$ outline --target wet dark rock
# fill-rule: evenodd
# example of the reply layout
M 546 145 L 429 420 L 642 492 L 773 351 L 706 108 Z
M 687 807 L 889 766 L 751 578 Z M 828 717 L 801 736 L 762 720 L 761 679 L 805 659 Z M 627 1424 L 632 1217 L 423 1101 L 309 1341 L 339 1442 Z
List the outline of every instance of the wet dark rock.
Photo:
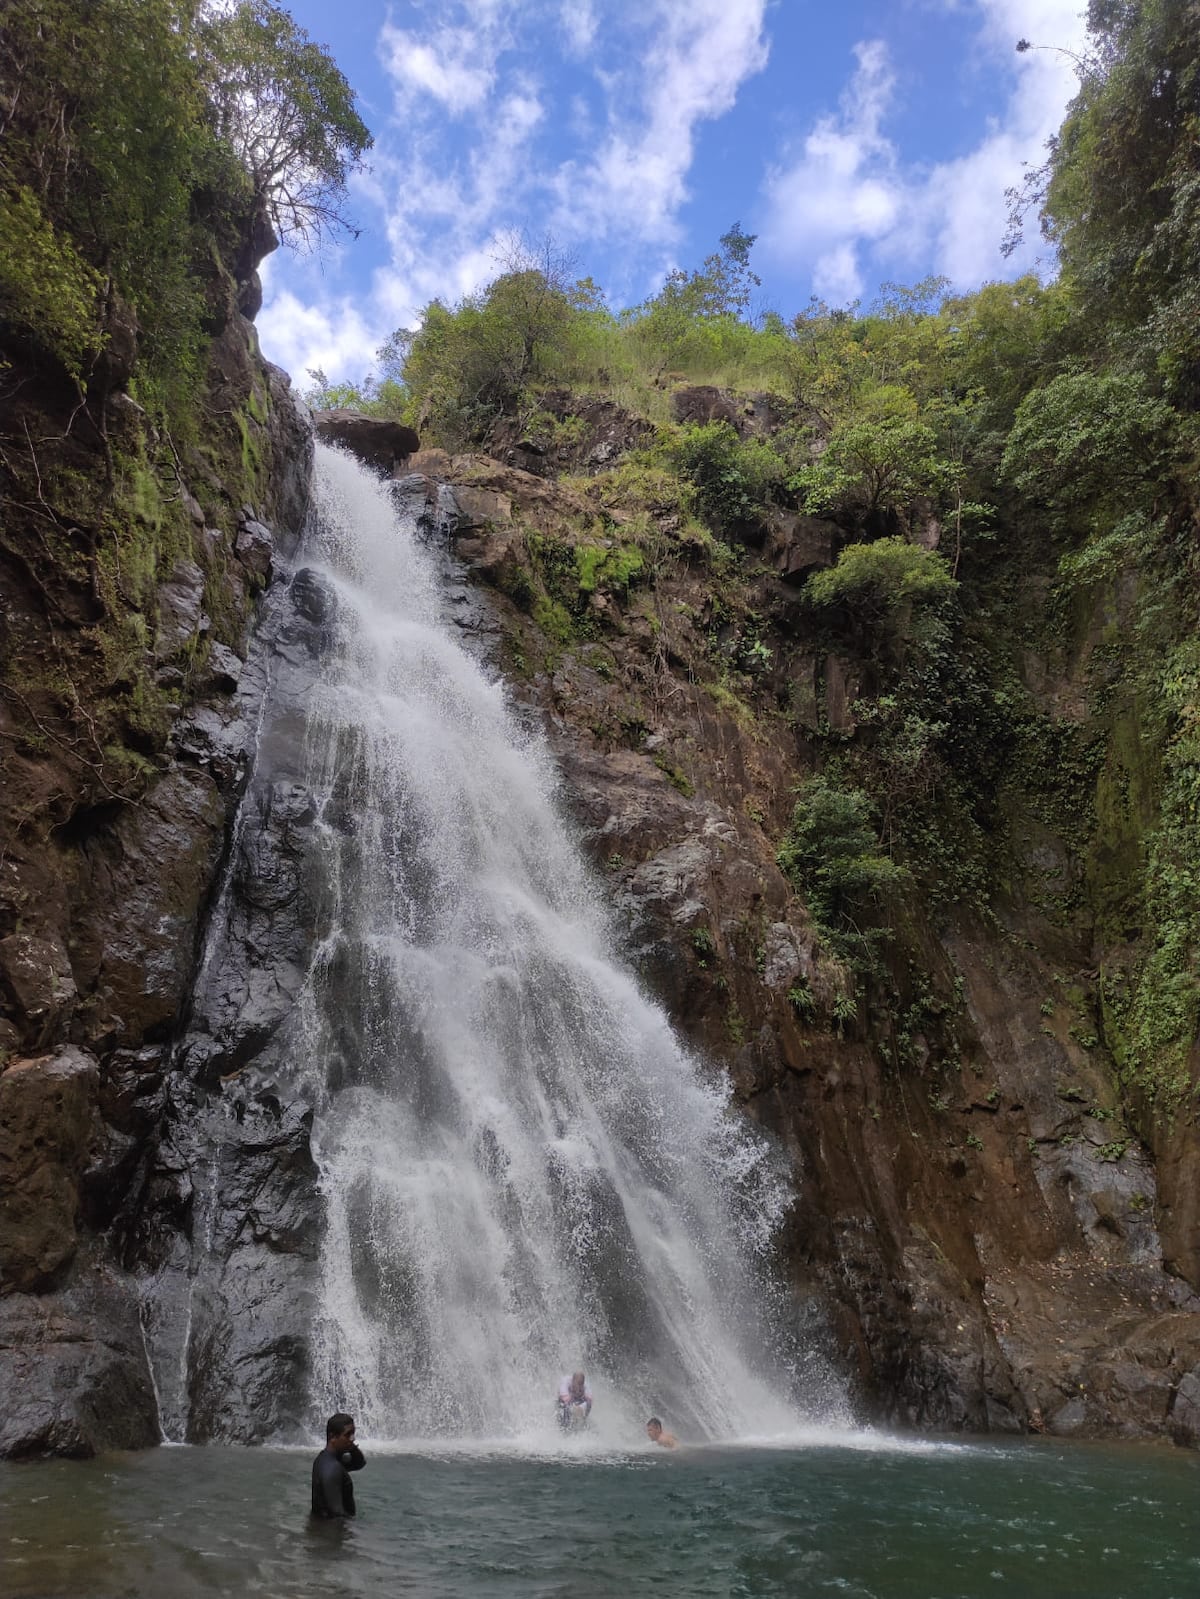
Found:
M 337 610 L 336 592 L 327 578 L 310 568 L 301 568 L 293 577 L 290 590 L 291 601 L 299 616 L 323 629 L 335 618 Z
M 265 258 L 279 247 L 280 240 L 273 226 L 265 202 L 259 202 L 243 228 L 237 252 L 233 262 L 234 276 L 240 280 L 245 279 L 258 267 Z
M 462 508 L 448 485 L 424 474 L 413 472 L 390 483 L 392 497 L 400 513 L 411 516 L 421 536 L 426 539 L 445 543 L 461 524 L 463 517 Z
M 260 522 L 248 517 L 241 525 L 235 543 L 235 550 L 238 558 L 247 569 L 265 582 L 270 579 L 274 558 L 274 537 L 270 529 Z
M 233 274 L 219 259 L 235 242 L 201 253 L 208 346 L 194 412 L 195 436 L 177 435 L 181 534 L 193 544 L 159 585 L 150 614 L 154 643 L 115 684 L 92 629 L 102 618 L 84 557 L 87 537 L 101 526 L 118 529 L 132 510 L 112 481 L 111 456 L 158 461 L 161 443 L 146 412 L 122 388 L 136 369 L 137 325 L 111 296 L 107 346 L 93 374 L 107 442 L 77 414 L 78 393 L 53 394 L 34 369 L 16 374 L 12 423 L 36 439 L 46 503 L 62 511 L 66 483 L 80 560 L 46 556 L 44 533 L 23 513 L 6 520 L 5 628 L 11 660 L 40 680 L 50 663 L 72 692 L 30 701 L 28 713 L 50 731 L 43 748 L 26 747 L 14 698 L 3 696 L 6 739 L 0 802 L 0 1145 L 0 1251 L 5 1251 L 0 1381 L 6 1400 L 0 1453 L 87 1452 L 153 1443 L 158 1436 L 133 1288 L 116 1267 L 189 1228 L 196 1194 L 190 1175 L 154 1153 L 181 1099 L 171 1064 L 201 950 L 201 930 L 229 845 L 229 829 L 253 753 L 271 646 L 257 643 L 243 662 L 247 624 L 270 642 L 280 614 L 267 579 L 293 552 L 306 518 L 313 448 L 310 418 L 286 374 L 264 362 L 243 312 L 254 310 L 256 260 L 274 242 L 263 216 Z M 175 725 L 169 734 L 113 719 L 112 695 L 135 689 L 142 671 L 166 691 Z M 114 740 L 101 772 L 88 737 Z M 134 782 L 118 757 L 137 754 L 143 763 Z M 12 581 L 23 561 L 36 567 L 37 582 Z M 229 506 L 254 499 L 232 523 Z
M 225 645 L 214 643 L 209 650 L 205 666 L 206 676 L 220 690 L 231 692 L 236 689 L 241 677 L 244 663 L 241 658 Z
M 6 1292 L 47 1289 L 76 1251 L 79 1187 L 96 1121 L 98 1066 L 93 1056 L 69 1044 L 49 1055 L 10 1061 L 0 1075 L 0 1272 Z
M 210 627 L 210 622 L 203 609 L 205 578 L 199 566 L 189 559 L 179 559 L 158 592 L 158 627 L 155 642 L 156 652 L 161 657 L 169 656 Z
M 137 1297 L 130 1283 L 106 1267 L 90 1266 L 62 1293 L 31 1295 L 17 1292 L 0 1299 L 0 1387 L 6 1398 L 0 1410 L 0 1458 L 19 1459 L 50 1455 L 87 1458 L 106 1450 L 147 1448 L 160 1441 L 156 1403 L 140 1325 Z
M 241 315 L 250 321 L 254 321 L 262 307 L 263 299 L 263 287 L 260 275 L 256 269 L 252 269 L 238 284 L 238 293 L 237 304 Z
M 165 1103 L 163 1076 L 165 1061 L 165 1046 L 150 1046 L 132 1050 L 114 1050 L 102 1064 L 99 1088 L 99 1104 L 105 1123 L 119 1132 L 143 1139 L 156 1124 Z
M 77 979 L 88 991 L 87 1026 L 91 1040 L 118 1046 L 134 1045 L 168 1026 L 179 1010 L 191 976 L 201 913 L 224 842 L 225 805 L 211 775 L 195 767 L 178 765 L 171 768 L 146 795 L 141 805 L 124 811 L 90 841 L 83 858 L 87 887 L 73 930 L 72 953 Z
M 1176 1387 L 1170 1407 L 1171 1430 L 1174 1441 L 1185 1446 L 1200 1447 L 1200 1365 L 1182 1375 Z
M 365 463 L 390 476 L 403 468 L 410 456 L 420 448 L 419 436 L 414 429 L 396 422 L 367 416 L 345 408 L 313 412 L 313 425 L 319 439 L 345 448 Z
M 304 1103 L 283 1100 L 250 1068 L 212 1096 L 186 1091 L 160 1159 L 158 1199 L 170 1193 L 171 1174 L 195 1173 L 195 1182 L 175 1203 L 186 1228 L 166 1237 L 167 1256 L 158 1277 L 172 1286 L 157 1292 L 147 1326 L 160 1362 L 160 1385 L 172 1435 L 181 1435 L 186 1413 L 187 1441 L 250 1441 L 297 1435 L 303 1423 L 311 1337 L 316 1319 L 314 1277 L 323 1217 L 310 1143 L 312 1112 Z M 185 1366 L 189 1374 L 186 1394 L 179 1392 L 178 1373 Z
M 841 536 L 841 530 L 833 523 L 817 518 L 772 508 L 763 553 L 787 583 L 800 584 L 814 571 L 832 565 L 835 543 Z
M 269 478 L 271 500 L 270 511 L 276 530 L 280 555 L 289 559 L 298 545 L 308 514 L 314 448 L 311 411 L 295 391 L 288 373 L 272 363 L 264 362 L 270 398 L 268 432 L 272 454 L 272 467 Z
M 0 988 L 11 1002 L 14 1014 L 14 1042 L 32 1051 L 41 1048 L 59 1033 L 62 1023 L 73 1012 L 78 995 L 67 952 L 57 938 L 36 936 L 20 931 L 0 941 Z

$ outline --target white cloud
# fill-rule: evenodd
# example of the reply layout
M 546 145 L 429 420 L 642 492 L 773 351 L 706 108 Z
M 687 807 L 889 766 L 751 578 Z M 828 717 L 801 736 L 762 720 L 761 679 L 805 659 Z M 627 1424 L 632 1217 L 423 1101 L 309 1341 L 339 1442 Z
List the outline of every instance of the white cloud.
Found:
M 763 31 L 765 0 L 692 0 L 684 7 L 675 0 L 655 0 L 643 19 L 647 41 L 625 73 L 604 79 L 610 102 L 608 131 L 599 149 L 587 161 L 563 163 L 555 180 L 560 202 L 555 226 L 562 231 L 589 237 L 629 236 L 645 242 L 671 237 L 679 208 L 687 198 L 686 178 L 693 161 L 696 130 L 701 122 L 721 116 L 732 107 L 743 83 L 764 68 L 769 50 Z
M 774 255 L 800 257 L 812 263 L 815 293 L 838 302 L 855 298 L 860 291 L 859 244 L 880 238 L 895 227 L 901 202 L 901 188 L 896 175 L 897 152 L 880 130 L 895 88 L 886 45 L 877 40 L 856 45 L 857 68 L 842 98 L 838 115 L 822 117 L 806 138 L 798 158 L 772 172 L 768 177 L 769 220 L 763 229 L 764 247 Z
M 298 370 L 319 365 L 332 376 L 362 376 L 374 351 L 397 326 L 412 325 L 422 306 L 436 296 L 451 302 L 482 287 L 502 269 L 502 241 L 513 229 L 546 230 L 562 241 L 611 239 L 658 259 L 675 240 L 699 125 L 730 110 L 741 86 L 767 60 L 763 0 L 434 0 L 426 9 L 409 11 L 403 27 L 387 20 L 379 31 L 377 57 L 395 97 L 394 126 L 378 130 L 372 172 L 355 184 L 360 209 L 379 218 L 375 234 L 388 253 L 372 274 L 370 293 L 352 303 L 314 271 L 267 279 L 262 328 L 276 358 Z
M 576 56 L 584 56 L 593 43 L 596 33 L 597 21 L 591 0 L 562 0 L 561 13 L 561 22 L 570 52 Z
M 426 30 L 398 27 L 388 18 L 381 27 L 377 42 L 380 61 L 395 87 L 398 108 L 403 118 L 427 108 L 425 98 L 435 101 L 439 116 L 447 111 L 459 118 L 484 109 L 498 81 L 500 56 L 514 44 L 512 25 L 534 0 L 440 0 L 438 19 Z
M 267 262 L 262 269 L 267 300 L 258 320 L 260 337 L 271 360 L 289 372 L 302 390 L 308 385 L 307 372 L 318 367 L 331 377 L 360 376 L 371 366 L 380 340 L 376 330 L 366 322 L 356 305 L 344 297 L 332 298 L 321 304 L 305 303 L 293 290 L 274 287 L 272 263 Z
M 963 69 L 1011 73 L 1012 87 L 1001 114 L 967 155 L 923 168 L 905 162 L 884 129 L 894 87 L 885 44 L 878 40 L 857 46 L 857 67 L 836 115 L 820 118 L 796 153 L 787 153 L 766 177 L 767 218 L 761 229 L 766 255 L 810 269 L 816 293 L 835 301 L 854 299 L 862 290 L 866 260 L 884 273 L 934 269 L 962 288 L 1034 264 L 1039 242 L 1031 237 L 1008 264 L 999 253 L 1006 215 L 1005 190 L 1020 183 L 1025 163 L 1038 165 L 1075 89 L 1074 54 L 1085 48 L 1086 34 L 1078 0 L 941 0 L 939 8 L 977 17 L 976 59 Z M 1017 56 L 1014 47 L 1021 36 L 1049 45 Z
M 384 0 L 372 0 L 379 10 L 377 105 L 392 97 L 393 120 L 377 121 L 372 173 L 354 181 L 356 209 L 369 230 L 355 247 L 354 268 L 333 257 L 323 267 L 278 258 L 267 273 L 262 332 L 271 356 L 298 372 L 319 364 L 333 377 L 363 375 L 380 343 L 436 295 L 451 301 L 480 288 L 501 270 L 498 242 L 515 227 L 579 243 L 586 270 L 608 255 L 610 288 L 634 298 L 645 293 L 651 268 L 671 267 L 683 252 L 680 214 L 689 197 L 701 133 L 707 124 L 726 115 L 767 62 L 772 0 L 422 0 L 384 19 Z M 812 120 L 792 147 L 780 151 L 765 181 L 766 218 L 759 226 L 759 270 L 803 271 L 819 294 L 837 303 L 856 297 L 870 277 L 919 275 L 933 267 L 965 285 L 1007 269 L 998 254 L 1006 187 L 1020 180 L 1022 160 L 1037 161 L 1074 87 L 1071 60 L 1048 49 L 1015 55 L 1016 37 L 1077 49 L 1084 37 L 1077 0 L 904 0 L 883 15 L 956 12 L 955 26 L 974 28 L 974 55 L 960 66 L 961 89 L 985 71 L 1009 87 L 999 115 L 966 156 L 923 168 L 905 160 L 888 128 L 898 91 L 886 45 L 877 38 L 860 44 L 837 109 Z M 351 296 L 346 286 L 372 250 L 369 281 Z

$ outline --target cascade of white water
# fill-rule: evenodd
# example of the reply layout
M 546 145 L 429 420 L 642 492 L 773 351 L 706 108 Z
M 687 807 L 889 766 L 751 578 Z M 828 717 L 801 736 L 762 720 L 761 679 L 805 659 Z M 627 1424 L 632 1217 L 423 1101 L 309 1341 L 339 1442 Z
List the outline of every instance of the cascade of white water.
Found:
M 305 779 L 319 809 L 328 928 L 292 1022 L 296 1056 L 317 1108 L 313 1139 L 327 1212 L 313 1393 L 352 1408 L 364 1435 L 520 1439 L 545 1432 L 559 1375 L 583 1366 L 598 1394 L 593 1426 L 624 1438 L 654 1408 L 698 1436 L 779 1434 L 798 1424 L 792 1376 L 777 1339 L 763 1257 L 788 1202 L 788 1186 L 765 1142 L 728 1110 L 726 1084 L 690 1056 L 611 952 L 604 912 L 554 801 L 555 775 L 545 753 L 441 619 L 434 562 L 381 484 L 343 454 L 318 450 L 315 532 L 305 557 L 337 596 L 325 672 L 307 710 Z

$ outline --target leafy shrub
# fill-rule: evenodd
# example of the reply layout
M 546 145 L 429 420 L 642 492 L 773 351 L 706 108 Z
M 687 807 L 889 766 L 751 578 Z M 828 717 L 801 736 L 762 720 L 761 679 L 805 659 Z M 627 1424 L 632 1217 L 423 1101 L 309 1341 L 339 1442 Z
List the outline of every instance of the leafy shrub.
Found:
M 765 439 L 742 440 L 728 422 L 719 421 L 683 427 L 673 455 L 679 470 L 694 486 L 700 507 L 719 529 L 731 530 L 757 523 L 786 476 L 786 465 Z
M 794 473 L 788 485 L 811 515 L 846 510 L 864 519 L 879 513 L 903 511 L 920 497 L 936 497 L 955 480 L 956 468 L 941 455 L 935 430 L 918 418 L 915 398 L 907 388 L 895 385 L 881 385 L 868 392 L 854 412 L 833 429 L 819 458 Z
M 362 155 L 373 139 L 355 110 L 355 93 L 329 53 L 272 0 L 240 0 L 233 8 L 209 11 L 200 21 L 198 61 L 217 134 L 234 151 L 250 178 L 254 195 L 285 242 L 303 242 L 350 226 L 342 212 L 349 176 L 363 167 Z
M 958 586 L 943 558 L 897 536 L 852 545 L 844 549 L 833 567 L 810 575 L 803 589 L 804 598 L 813 608 L 830 611 L 838 607 L 848 609 L 861 629 L 869 631 L 884 627 L 898 643 L 911 631 L 914 607 L 932 609 L 953 596 Z
M 1117 493 L 1125 499 L 1132 489 L 1161 476 L 1173 455 L 1175 414 L 1170 406 L 1150 394 L 1142 376 L 1128 373 L 1078 371 L 1063 373 L 1026 396 L 1018 408 L 1001 464 L 1001 472 L 1024 496 L 1062 514 L 1080 505 L 1093 505 Z
M 840 787 L 821 775 L 810 777 L 799 788 L 791 825 L 777 855 L 778 864 L 804 898 L 833 948 L 860 969 L 870 969 L 874 962 L 874 946 L 886 935 L 886 929 L 869 925 L 877 921 L 890 896 L 912 885 L 911 873 L 884 852 L 878 835 L 874 803 L 862 789 Z

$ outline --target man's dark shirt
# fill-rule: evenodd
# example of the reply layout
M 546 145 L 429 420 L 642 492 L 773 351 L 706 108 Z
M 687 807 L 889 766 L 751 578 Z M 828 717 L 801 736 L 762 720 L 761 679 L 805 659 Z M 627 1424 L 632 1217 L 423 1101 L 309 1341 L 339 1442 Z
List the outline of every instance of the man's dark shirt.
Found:
M 366 1460 L 356 1445 L 336 1457 L 327 1449 L 323 1449 L 312 1464 L 312 1515 L 323 1519 L 355 1517 L 356 1511 L 353 1486 L 348 1472 L 363 1469 Z

